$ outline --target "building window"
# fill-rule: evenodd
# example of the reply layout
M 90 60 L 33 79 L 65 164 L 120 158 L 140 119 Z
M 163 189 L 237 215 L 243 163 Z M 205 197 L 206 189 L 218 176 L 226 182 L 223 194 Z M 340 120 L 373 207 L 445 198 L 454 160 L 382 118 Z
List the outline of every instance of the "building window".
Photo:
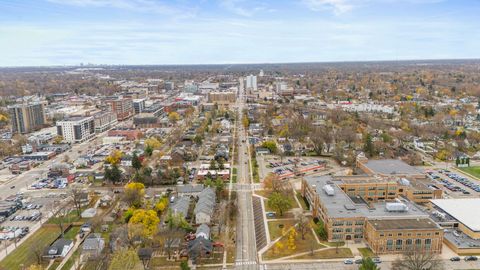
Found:
M 384 233 L 380 233 L 380 237 L 384 237 Z
M 396 250 L 402 250 L 403 246 L 403 242 L 402 239 L 397 239 L 396 242 Z
M 394 235 L 391 233 L 389 233 L 388 236 L 391 237 Z
M 416 239 L 415 242 L 415 244 L 417 248 L 421 248 L 422 244 L 422 239 Z
M 402 236 L 403 234 L 402 233 L 398 233 L 397 236 Z
M 425 239 L 425 249 L 430 249 L 431 248 L 431 244 L 432 240 L 430 239 Z
M 387 240 L 387 250 L 393 250 L 393 240 L 389 240 L 391 239 Z
M 413 244 L 413 240 L 412 239 L 408 239 L 407 238 L 406 243 L 407 248 L 411 248 L 411 247 Z
M 353 222 L 351 221 L 347 221 L 345 225 L 348 226 L 352 226 L 353 224 Z
M 435 232 L 435 235 L 439 235 L 439 232 Z

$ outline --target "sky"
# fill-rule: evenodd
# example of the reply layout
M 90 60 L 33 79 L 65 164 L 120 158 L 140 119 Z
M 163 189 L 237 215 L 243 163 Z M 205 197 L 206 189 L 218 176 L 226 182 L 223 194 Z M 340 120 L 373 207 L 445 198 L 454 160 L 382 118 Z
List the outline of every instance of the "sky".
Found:
M 65 0 L 0 0 L 0 66 L 28 66 L 77 65 L 81 63 L 128 65 L 210 64 L 357 61 L 428 59 L 449 59 L 480 58 L 480 0 L 278 0 Z

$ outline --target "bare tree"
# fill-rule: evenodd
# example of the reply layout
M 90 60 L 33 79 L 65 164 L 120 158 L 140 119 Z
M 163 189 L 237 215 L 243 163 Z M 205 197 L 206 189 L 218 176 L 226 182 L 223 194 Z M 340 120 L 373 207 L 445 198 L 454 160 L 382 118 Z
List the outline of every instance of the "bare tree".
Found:
M 69 190 L 69 194 L 72 200 L 72 201 L 77 213 L 77 216 L 80 216 L 81 214 L 82 201 L 86 194 L 87 194 L 82 185 L 77 184 L 73 184 Z
M 310 223 L 308 218 L 303 212 L 303 210 L 302 210 L 295 212 L 295 220 L 297 227 L 297 231 L 301 234 L 302 240 L 305 240 L 305 235 L 310 228 Z
M 405 253 L 401 258 L 397 258 L 392 264 L 392 269 L 401 270 L 422 270 L 426 269 L 431 270 L 444 270 L 444 264 L 437 255 L 433 253 L 413 250 L 412 252 Z

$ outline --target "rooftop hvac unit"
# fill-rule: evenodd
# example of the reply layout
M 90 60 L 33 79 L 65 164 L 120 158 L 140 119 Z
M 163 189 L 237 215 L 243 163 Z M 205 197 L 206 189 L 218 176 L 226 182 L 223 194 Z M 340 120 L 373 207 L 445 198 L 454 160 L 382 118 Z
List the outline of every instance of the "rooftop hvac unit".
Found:
M 403 212 L 408 211 L 408 206 L 403 203 L 386 203 L 386 208 L 388 212 Z
M 323 189 L 328 196 L 333 196 L 335 194 L 334 189 L 331 185 L 325 185 L 324 184 Z
M 401 178 L 399 182 L 401 183 L 399 184 L 406 186 L 410 186 L 410 181 L 404 178 Z

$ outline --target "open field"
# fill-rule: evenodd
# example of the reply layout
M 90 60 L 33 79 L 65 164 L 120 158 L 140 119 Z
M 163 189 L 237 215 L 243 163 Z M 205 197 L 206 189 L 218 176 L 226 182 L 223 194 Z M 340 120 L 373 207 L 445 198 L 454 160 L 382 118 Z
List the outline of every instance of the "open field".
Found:
M 480 179 L 480 166 L 474 166 L 470 167 L 458 168 L 462 171 L 472 175 L 479 179 Z
M 266 260 L 279 258 L 309 251 L 324 248 L 324 247 L 316 242 L 315 238 L 310 230 L 308 230 L 305 235 L 305 240 L 302 240 L 300 233 L 297 234 L 295 242 L 295 246 L 297 246 L 293 250 L 288 248 L 288 234 L 282 238 L 279 242 L 282 247 L 283 248 L 279 248 L 276 244 L 269 249 L 263 254 L 263 258 Z

